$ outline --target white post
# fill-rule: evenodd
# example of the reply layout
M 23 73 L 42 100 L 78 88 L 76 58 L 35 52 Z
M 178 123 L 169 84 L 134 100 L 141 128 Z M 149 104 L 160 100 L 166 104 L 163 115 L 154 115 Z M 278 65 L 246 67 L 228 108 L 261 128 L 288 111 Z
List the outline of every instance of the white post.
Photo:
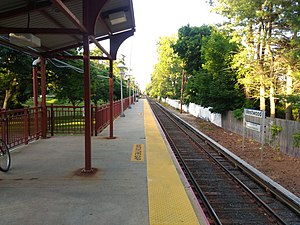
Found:
M 135 103 L 135 84 L 133 82 L 133 103 Z
M 131 109 L 131 99 L 130 94 L 131 96 L 130 83 L 130 76 L 128 79 L 128 93 L 129 103 L 128 108 Z
M 121 88 L 121 113 L 120 117 L 125 117 L 123 105 L 123 86 L 122 82 L 123 78 L 123 71 L 121 71 L 120 76 L 120 80 L 121 80 L 120 84 Z
M 123 81 L 122 83 L 123 78 L 124 70 L 127 69 L 124 65 L 125 64 L 119 63 L 117 67 L 118 68 L 120 69 L 120 87 L 121 95 L 120 93 L 121 97 L 120 95 L 121 99 L 121 112 L 120 117 L 125 117 L 123 105 Z

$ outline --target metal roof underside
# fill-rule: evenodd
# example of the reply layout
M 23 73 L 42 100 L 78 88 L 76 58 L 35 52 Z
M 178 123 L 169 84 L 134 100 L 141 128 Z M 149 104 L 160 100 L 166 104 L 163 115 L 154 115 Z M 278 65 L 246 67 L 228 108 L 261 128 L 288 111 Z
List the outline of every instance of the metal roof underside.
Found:
M 83 45 L 83 35 L 89 35 L 91 42 L 95 42 L 107 39 L 114 42 L 116 46 L 114 48 L 116 52 L 121 43 L 128 37 L 133 35 L 135 28 L 134 14 L 133 9 L 132 0 L 0 0 L 0 44 L 12 47 L 28 53 L 32 55 L 39 55 L 49 57 L 59 52 L 73 48 L 79 47 Z M 29 33 L 38 37 L 41 41 L 41 47 L 23 47 L 10 43 L 9 36 L 10 33 Z M 121 12 L 125 15 L 126 20 L 113 25 L 110 19 L 110 14 Z

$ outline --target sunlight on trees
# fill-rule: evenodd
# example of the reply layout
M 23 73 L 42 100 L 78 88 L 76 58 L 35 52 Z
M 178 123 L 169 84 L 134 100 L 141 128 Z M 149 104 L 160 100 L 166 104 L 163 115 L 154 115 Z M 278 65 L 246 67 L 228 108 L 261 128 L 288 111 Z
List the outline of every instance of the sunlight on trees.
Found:
M 229 0 L 211 0 L 210 3 L 215 11 L 228 19 L 224 24 L 213 27 L 204 25 L 200 27 L 190 27 L 189 25 L 182 27 L 178 30 L 178 36 L 175 42 L 171 45 L 174 50 L 175 56 L 184 62 L 187 79 L 185 91 L 185 102 L 192 102 L 212 107 L 212 111 L 224 113 L 228 110 L 233 110 L 247 105 L 264 110 L 272 117 L 284 114 L 286 119 L 299 116 L 291 111 L 299 108 L 299 104 L 300 44 L 300 25 L 299 21 L 300 3 L 292 0 L 278 1 L 273 0 L 263 1 Z M 171 71 L 166 72 L 163 68 L 168 68 L 168 53 L 164 50 L 164 55 L 159 54 L 159 60 L 152 75 L 152 81 L 147 90 L 153 97 L 173 97 L 167 83 Z M 163 53 L 159 50 L 162 43 L 158 43 L 158 52 Z M 281 108 L 286 108 L 282 114 Z

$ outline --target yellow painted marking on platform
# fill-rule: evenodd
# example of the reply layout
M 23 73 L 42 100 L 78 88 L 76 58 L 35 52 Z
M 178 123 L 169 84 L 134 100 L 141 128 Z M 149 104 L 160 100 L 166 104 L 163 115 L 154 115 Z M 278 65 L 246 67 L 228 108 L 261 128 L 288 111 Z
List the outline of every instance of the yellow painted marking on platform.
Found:
M 131 161 L 144 161 L 144 144 L 134 144 L 132 150 Z
M 149 203 L 149 213 L 150 225 L 159 225 L 166 224 L 175 225 L 179 224 L 186 225 L 199 225 L 199 222 L 189 199 L 172 160 L 165 143 L 161 135 L 154 119 L 147 101 L 145 101 L 144 108 L 144 120 L 146 140 L 147 158 L 148 195 Z

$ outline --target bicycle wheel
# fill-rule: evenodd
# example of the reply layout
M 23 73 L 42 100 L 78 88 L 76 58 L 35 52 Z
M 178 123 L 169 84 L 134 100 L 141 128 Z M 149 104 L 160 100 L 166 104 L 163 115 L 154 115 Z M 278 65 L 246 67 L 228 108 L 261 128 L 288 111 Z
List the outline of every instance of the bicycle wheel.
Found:
M 10 153 L 8 148 L 4 141 L 0 139 L 0 171 L 7 172 L 9 170 L 11 162 Z

